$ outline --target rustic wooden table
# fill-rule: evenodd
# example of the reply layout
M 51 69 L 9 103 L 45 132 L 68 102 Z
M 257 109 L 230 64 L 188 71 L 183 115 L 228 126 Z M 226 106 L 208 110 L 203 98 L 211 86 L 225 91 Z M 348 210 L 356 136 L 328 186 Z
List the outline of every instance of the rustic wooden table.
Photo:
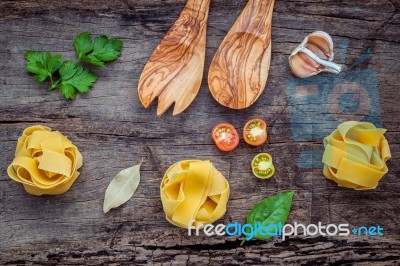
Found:
M 141 107 L 137 95 L 138 78 L 150 54 L 177 17 L 184 5 L 185 0 L 99 0 L 55 1 L 1 0 L 0 5 L 0 218 L 0 264 L 125 264 L 239 264 L 330 265 L 349 264 L 400 265 L 400 185 L 399 180 L 400 132 L 399 81 L 400 61 L 400 0 L 350 1 L 276 1 L 272 29 L 273 43 L 270 75 L 266 89 L 256 104 L 243 111 L 232 111 L 218 105 L 211 96 L 205 78 L 199 94 L 191 106 L 180 116 L 172 117 L 171 110 L 161 118 L 156 117 L 156 103 L 146 110 Z M 346 116 L 353 119 L 366 118 L 383 124 L 393 157 L 388 164 L 390 171 L 373 191 L 355 191 L 339 187 L 324 178 L 320 168 L 309 168 L 304 151 L 322 149 L 322 132 L 331 131 L 339 122 L 323 123 L 331 117 L 339 117 L 340 109 L 306 100 L 313 109 L 309 112 L 297 103 L 291 87 L 303 83 L 292 76 L 287 66 L 288 55 L 313 30 L 324 30 L 332 34 L 335 43 L 336 61 L 355 66 L 332 82 L 329 75 L 321 76 L 312 87 L 317 91 L 342 79 L 342 88 L 354 82 L 368 92 L 369 106 L 371 113 L 359 108 Z M 254 204 L 265 197 L 279 192 L 291 190 L 296 192 L 288 223 L 347 223 L 352 226 L 379 225 L 384 228 L 384 237 L 351 236 L 347 237 L 292 237 L 288 240 L 253 241 L 240 248 L 240 239 L 223 237 L 187 237 L 187 231 L 173 226 L 165 220 L 159 195 L 159 184 L 165 170 L 173 163 L 186 158 L 211 159 L 231 183 L 231 194 L 227 213 L 220 221 L 226 224 L 235 221 L 244 222 L 245 215 Z M 80 178 L 66 194 L 54 197 L 36 197 L 26 194 L 21 185 L 7 178 L 6 169 L 12 160 L 17 139 L 25 127 L 37 124 L 45 125 L 65 133 L 78 147 L 85 158 Z M 47 92 L 46 87 L 35 84 L 32 77 L 24 71 L 24 53 L 27 49 L 52 51 L 70 59 L 74 56 L 72 38 L 84 30 L 96 35 L 103 34 L 122 39 L 124 43 L 123 56 L 103 69 L 93 69 L 101 77 L 91 91 L 73 101 L 66 101 L 56 92 Z M 239 128 L 251 117 L 262 117 L 269 122 L 269 143 L 261 148 L 251 148 L 243 143 L 233 152 L 224 155 L 216 149 L 210 138 L 210 131 L 217 122 L 229 121 Z M 144 159 L 141 183 L 135 195 L 127 204 L 105 215 L 102 211 L 104 192 L 112 177 L 120 170 L 139 162 Z M 218 46 L 247 1 L 214 0 L 211 5 L 207 38 L 206 71 Z M 250 172 L 249 163 L 253 156 L 265 150 L 274 155 L 277 172 L 271 180 L 259 181 Z M 302 139 L 301 127 L 308 125 L 315 131 Z

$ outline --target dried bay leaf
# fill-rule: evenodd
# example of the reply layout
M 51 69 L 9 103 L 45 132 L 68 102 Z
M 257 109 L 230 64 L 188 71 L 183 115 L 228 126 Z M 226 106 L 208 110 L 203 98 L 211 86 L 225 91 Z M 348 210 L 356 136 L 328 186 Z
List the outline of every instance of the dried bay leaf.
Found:
M 105 213 L 109 212 L 113 208 L 118 207 L 125 203 L 132 197 L 138 186 L 140 181 L 140 169 L 141 163 L 134 166 L 123 170 L 118 173 L 113 179 L 110 183 L 105 193 L 105 197 L 103 207 L 103 212 Z

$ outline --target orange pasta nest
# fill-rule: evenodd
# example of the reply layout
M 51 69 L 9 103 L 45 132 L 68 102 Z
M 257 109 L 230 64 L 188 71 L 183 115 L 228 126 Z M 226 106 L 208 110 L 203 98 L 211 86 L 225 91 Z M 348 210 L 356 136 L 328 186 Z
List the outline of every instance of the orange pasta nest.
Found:
M 24 130 L 23 134 L 18 140 L 14 159 L 7 170 L 8 175 L 14 180 L 22 184 L 27 192 L 34 195 L 57 195 L 62 194 L 68 191 L 79 175 L 78 169 L 83 165 L 83 157 L 74 144 L 58 131 L 53 131 L 49 128 L 44 126 L 33 126 Z

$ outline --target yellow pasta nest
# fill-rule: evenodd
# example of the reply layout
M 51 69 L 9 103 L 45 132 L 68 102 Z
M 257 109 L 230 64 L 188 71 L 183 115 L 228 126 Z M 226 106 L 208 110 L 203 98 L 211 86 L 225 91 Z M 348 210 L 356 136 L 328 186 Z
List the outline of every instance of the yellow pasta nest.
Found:
M 57 195 L 65 193 L 75 181 L 79 175 L 78 169 L 82 166 L 83 160 L 82 156 L 75 145 L 59 132 L 43 126 L 35 126 L 25 129 L 22 135 L 18 140 L 15 154 L 15 158 L 7 170 L 8 175 L 14 180 L 22 184 L 27 192 L 34 195 Z
M 375 189 L 379 181 L 388 171 L 386 163 L 391 157 L 389 145 L 384 136 L 386 129 L 377 129 L 373 124 L 364 122 L 355 122 L 351 121 L 340 124 L 336 130 L 330 135 L 324 139 L 325 151 L 323 157 L 324 168 L 323 172 L 326 178 L 333 180 L 340 186 L 361 190 Z
M 213 165 L 210 161 L 190 160 L 186 160 L 177 163 L 171 166 L 167 171 L 164 176 L 160 187 L 162 204 L 166 215 L 166 219 L 171 223 L 179 227 L 188 228 L 188 224 L 192 221 L 195 226 L 211 223 L 219 219 L 225 214 L 227 202 L 229 198 L 229 184 L 225 178 Z

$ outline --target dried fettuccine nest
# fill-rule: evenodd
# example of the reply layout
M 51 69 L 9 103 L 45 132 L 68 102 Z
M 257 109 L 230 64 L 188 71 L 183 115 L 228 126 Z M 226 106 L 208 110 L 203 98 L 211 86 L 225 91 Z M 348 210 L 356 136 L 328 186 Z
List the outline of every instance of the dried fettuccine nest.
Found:
M 323 157 L 324 168 L 323 171 L 325 177 L 334 181 L 340 186 L 350 188 L 357 190 L 366 190 L 375 189 L 379 182 L 388 171 L 387 161 L 391 158 L 391 154 L 389 144 L 384 135 L 387 130 L 380 128 L 376 128 L 372 123 L 349 121 L 341 124 L 328 136 L 324 140 L 325 151 Z
M 47 195 L 58 195 L 67 192 L 79 175 L 78 169 L 83 165 L 83 157 L 74 144 L 58 131 L 53 131 L 49 128 L 44 126 L 33 126 L 25 129 L 22 135 L 18 140 L 14 159 L 7 170 L 8 175 L 14 180 L 22 184 L 27 192 L 36 196 Z
M 160 186 L 161 198 L 166 218 L 169 222 L 179 227 L 188 228 L 189 223 L 197 226 L 212 223 L 220 218 L 225 214 L 230 191 L 228 182 L 225 178 L 214 166 L 210 161 L 190 160 L 186 160 L 177 163 L 170 167 L 165 174 Z

